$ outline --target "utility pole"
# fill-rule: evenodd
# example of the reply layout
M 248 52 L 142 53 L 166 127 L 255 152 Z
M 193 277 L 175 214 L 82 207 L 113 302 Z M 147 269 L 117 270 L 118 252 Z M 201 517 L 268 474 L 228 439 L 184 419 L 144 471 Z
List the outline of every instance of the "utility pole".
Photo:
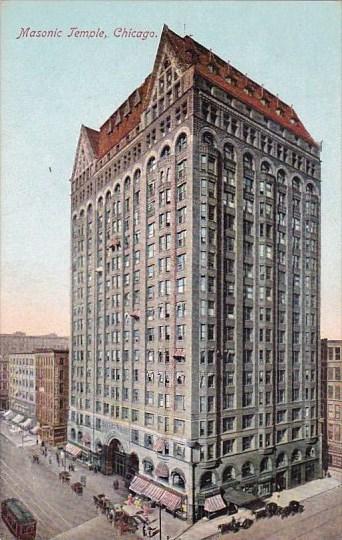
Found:
M 159 505 L 159 540 L 162 540 L 162 529 L 161 512 L 161 505 Z

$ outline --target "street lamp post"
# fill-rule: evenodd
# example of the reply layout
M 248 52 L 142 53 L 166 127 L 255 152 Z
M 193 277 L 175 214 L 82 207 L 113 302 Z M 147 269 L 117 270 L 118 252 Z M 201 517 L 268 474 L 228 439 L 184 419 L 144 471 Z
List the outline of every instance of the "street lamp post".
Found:
M 161 509 L 161 505 L 159 505 L 159 540 L 162 540 L 162 524 Z

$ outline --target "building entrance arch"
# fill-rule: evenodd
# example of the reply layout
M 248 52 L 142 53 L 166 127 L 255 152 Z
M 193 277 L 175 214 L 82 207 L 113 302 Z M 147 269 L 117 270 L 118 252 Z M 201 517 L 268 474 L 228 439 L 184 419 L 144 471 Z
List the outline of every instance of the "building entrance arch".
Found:
M 126 476 L 128 457 L 124 450 L 123 446 L 119 439 L 113 438 L 104 445 L 103 444 L 101 455 L 102 462 L 101 465 L 101 470 L 104 474 L 109 475 L 116 474 L 126 478 Z

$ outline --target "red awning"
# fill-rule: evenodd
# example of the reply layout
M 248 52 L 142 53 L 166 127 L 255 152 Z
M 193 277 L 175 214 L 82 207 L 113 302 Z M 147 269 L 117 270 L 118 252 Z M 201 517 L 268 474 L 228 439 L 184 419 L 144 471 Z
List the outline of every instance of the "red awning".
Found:
M 65 451 L 75 457 L 78 457 L 82 452 L 82 450 L 78 447 L 70 443 L 67 443 L 65 447 Z
M 174 353 L 174 357 L 185 357 L 185 350 L 183 349 L 176 349 Z
M 129 487 L 129 489 L 140 495 L 145 493 L 145 491 L 149 485 L 150 485 L 148 481 L 144 479 L 137 476 L 135 476 L 132 481 Z
M 221 495 L 216 495 L 211 497 L 210 497 L 205 500 L 204 510 L 210 512 L 215 512 L 223 509 L 227 506 Z
M 165 447 L 165 440 L 162 438 L 158 438 L 155 442 L 153 448 L 153 450 L 157 452 L 161 452 L 164 451 Z M 168 474 L 167 475 L 168 477 Z
M 156 468 L 156 475 L 159 477 L 164 478 L 168 478 L 169 476 L 169 470 L 166 464 L 162 462 L 159 462 Z
M 168 491 L 165 491 L 160 500 L 160 503 L 167 507 L 169 510 L 174 511 L 181 507 L 182 500 L 181 497 L 175 494 Z
M 159 502 L 165 491 L 160 487 L 154 484 L 150 484 L 144 491 L 144 495 L 156 502 Z

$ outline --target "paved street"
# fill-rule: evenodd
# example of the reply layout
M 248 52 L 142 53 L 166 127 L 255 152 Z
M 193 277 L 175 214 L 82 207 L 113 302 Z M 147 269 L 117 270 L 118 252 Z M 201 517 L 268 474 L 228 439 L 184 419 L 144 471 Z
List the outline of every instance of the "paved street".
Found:
M 97 515 L 93 502 L 92 496 L 101 492 L 107 494 L 115 503 L 124 501 L 128 494 L 120 478 L 120 489 L 114 492 L 112 488 L 113 476 L 107 477 L 86 470 L 78 464 L 72 476 L 73 481 L 79 480 L 81 475 L 85 475 L 87 485 L 82 496 L 75 495 L 67 485 L 62 485 L 58 479 L 58 474 L 62 469 L 57 465 L 54 454 L 51 461 L 40 455 L 40 464 L 33 465 L 31 459 L 32 453 L 38 451 L 34 441 L 28 441 L 21 447 L 21 437 L 7 432 L 5 426 L 0 422 L 1 431 L 11 438 L 11 442 L 0 433 L 0 485 L 1 499 L 9 497 L 19 497 L 29 508 L 38 519 L 38 531 L 37 540 L 105 540 L 118 537 L 103 515 Z M 248 530 L 237 533 L 233 536 L 238 540 L 342 540 L 342 486 L 336 487 L 338 481 L 328 478 L 321 481 L 315 481 L 297 488 L 296 497 L 290 492 L 282 492 L 279 503 L 285 505 L 285 497 L 304 499 L 305 513 L 282 520 L 278 517 L 258 521 Z M 166 535 L 183 540 L 200 540 L 205 538 L 218 539 L 217 525 L 227 520 L 224 516 L 211 521 L 202 521 L 188 529 L 186 524 L 163 511 L 162 516 L 162 539 L 166 540 Z M 14 539 L 0 519 L 0 540 L 9 540 Z M 141 532 L 136 536 L 128 536 L 124 539 L 142 537 Z M 152 518 L 157 520 L 156 510 Z
M 86 476 L 86 488 L 81 496 L 74 495 L 69 486 L 61 484 L 58 479 L 58 474 L 63 468 L 58 466 L 53 452 L 51 462 L 40 454 L 40 450 L 35 444 L 35 440 L 21 446 L 21 436 L 8 432 L 8 428 L 4 422 L 0 422 L 0 486 L 1 500 L 10 497 L 17 497 L 25 503 L 38 520 L 38 529 L 37 540 L 106 540 L 114 537 L 114 531 L 103 515 L 98 516 L 93 503 L 92 496 L 103 492 L 115 503 L 122 503 L 127 497 L 128 491 L 124 488 L 122 478 L 116 477 L 120 484 L 119 490 L 113 491 L 112 484 L 115 476 L 104 476 L 99 473 L 95 474 L 76 463 L 75 471 L 72 475 L 72 481 L 79 481 L 81 476 Z M 167 533 L 171 537 L 179 535 L 188 524 L 162 511 L 163 536 L 165 540 Z M 0 518 L 0 540 L 11 540 L 14 539 Z M 32 454 L 38 451 L 41 462 L 37 465 L 32 463 Z M 154 510 L 151 520 L 157 523 L 157 510 Z M 142 536 L 138 530 L 138 535 L 132 538 L 138 538 Z M 124 540 L 128 540 L 132 536 L 127 535 Z M 10 437 L 10 441 L 5 437 Z
M 218 524 L 227 522 L 227 517 L 223 516 L 209 521 L 202 520 L 181 535 L 181 540 L 197 540 L 201 539 L 220 540 L 228 539 L 233 537 L 237 540 L 342 540 L 342 485 L 329 489 L 329 485 L 337 484 L 327 479 L 327 481 L 312 481 L 313 487 L 317 494 L 303 501 L 305 509 L 303 513 L 283 519 L 276 517 L 269 519 L 261 519 L 253 524 L 250 529 L 224 535 L 217 534 L 217 528 Z M 323 482 L 328 490 L 318 494 L 318 482 Z M 284 491 L 279 503 L 286 504 L 285 499 L 289 497 L 289 492 Z

